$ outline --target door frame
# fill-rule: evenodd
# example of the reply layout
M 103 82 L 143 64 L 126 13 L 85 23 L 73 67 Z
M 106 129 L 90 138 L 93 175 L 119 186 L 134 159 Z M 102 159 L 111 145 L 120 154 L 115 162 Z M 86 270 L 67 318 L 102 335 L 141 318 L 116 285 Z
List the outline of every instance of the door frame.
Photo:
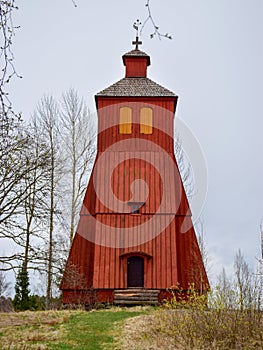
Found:
M 137 256 L 143 258 L 144 260 L 144 288 L 147 288 L 148 283 L 147 280 L 147 273 L 149 261 L 153 259 L 152 255 L 146 253 L 141 251 L 130 251 L 132 252 L 127 252 L 122 254 L 119 256 L 120 260 L 120 283 L 119 288 L 128 288 L 128 258 L 133 256 Z
M 136 255 L 135 256 L 131 256 L 127 258 L 127 288 L 144 288 L 145 270 L 145 260 L 143 257 Z M 139 270 L 138 268 L 137 274 L 138 272 L 138 285 L 131 286 L 132 282 L 131 284 L 132 278 L 131 280 L 132 274 L 131 267 L 129 267 L 129 263 L 132 263 L 132 260 L 136 261 L 137 259 Z

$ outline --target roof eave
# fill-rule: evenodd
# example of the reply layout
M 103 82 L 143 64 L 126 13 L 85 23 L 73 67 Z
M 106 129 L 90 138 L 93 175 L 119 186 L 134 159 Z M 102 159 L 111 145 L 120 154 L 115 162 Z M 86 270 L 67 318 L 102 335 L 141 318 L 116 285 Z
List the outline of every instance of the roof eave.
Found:
M 172 96 L 118 96 L 100 95 L 96 94 L 95 97 L 95 102 L 97 111 L 98 109 L 98 99 L 119 99 L 123 100 L 127 99 L 127 97 L 136 99 L 140 98 L 145 99 L 149 98 L 150 99 L 169 99 L 174 100 L 174 112 L 175 114 L 178 98 L 178 96 L 174 94 L 174 96 L 170 95 Z

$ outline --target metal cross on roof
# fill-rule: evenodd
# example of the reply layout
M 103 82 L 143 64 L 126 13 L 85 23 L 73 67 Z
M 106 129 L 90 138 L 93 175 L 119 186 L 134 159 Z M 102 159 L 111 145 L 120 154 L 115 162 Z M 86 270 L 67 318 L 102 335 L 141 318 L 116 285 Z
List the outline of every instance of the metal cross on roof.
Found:
M 134 22 L 133 27 L 136 31 L 136 40 L 131 43 L 134 45 L 135 45 L 135 49 L 137 50 L 139 49 L 139 45 L 142 45 L 142 41 L 139 40 L 139 27 L 141 24 L 141 23 L 138 18 L 136 22 Z
M 142 41 L 140 41 L 138 36 L 136 36 L 136 40 L 131 42 L 133 43 L 131 44 L 135 45 L 135 49 L 138 50 L 139 49 L 139 45 L 142 45 Z

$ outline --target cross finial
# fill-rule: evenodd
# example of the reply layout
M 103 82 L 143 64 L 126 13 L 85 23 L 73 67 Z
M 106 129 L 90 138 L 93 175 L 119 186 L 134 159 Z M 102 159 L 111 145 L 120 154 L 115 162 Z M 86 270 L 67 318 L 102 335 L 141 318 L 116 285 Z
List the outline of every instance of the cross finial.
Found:
M 133 43 L 131 44 L 135 45 L 135 49 L 138 50 L 139 49 L 139 45 L 142 45 L 142 41 L 140 41 L 138 36 L 136 36 L 136 40 L 131 42 Z
M 139 40 L 139 26 L 142 24 L 138 18 L 135 23 L 134 21 L 133 27 L 136 31 L 136 40 L 131 43 L 134 45 L 135 45 L 135 49 L 137 50 L 139 49 L 139 45 L 142 45 L 142 41 Z

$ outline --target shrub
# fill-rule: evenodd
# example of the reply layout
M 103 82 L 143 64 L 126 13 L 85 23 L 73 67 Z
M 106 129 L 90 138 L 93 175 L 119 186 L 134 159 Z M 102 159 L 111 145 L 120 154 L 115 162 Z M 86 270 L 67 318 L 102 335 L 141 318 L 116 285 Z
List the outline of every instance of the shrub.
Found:
M 209 291 L 207 295 L 199 295 L 191 286 L 187 294 L 187 302 L 184 294 L 180 292 L 173 292 L 173 296 L 171 300 L 166 302 L 167 311 L 159 314 L 158 327 L 162 326 L 162 331 L 166 336 L 174 339 L 177 343 L 186 348 L 199 349 L 259 349 L 263 348 L 263 326 L 262 311 L 256 308 L 251 304 L 249 308 L 245 309 L 241 307 L 233 308 L 226 307 L 222 299 L 222 294 L 219 288 Z M 232 299 L 234 293 L 230 292 Z
M 5 296 L 0 296 L 0 312 L 12 312 L 14 311 L 11 299 L 9 298 L 3 297 Z

